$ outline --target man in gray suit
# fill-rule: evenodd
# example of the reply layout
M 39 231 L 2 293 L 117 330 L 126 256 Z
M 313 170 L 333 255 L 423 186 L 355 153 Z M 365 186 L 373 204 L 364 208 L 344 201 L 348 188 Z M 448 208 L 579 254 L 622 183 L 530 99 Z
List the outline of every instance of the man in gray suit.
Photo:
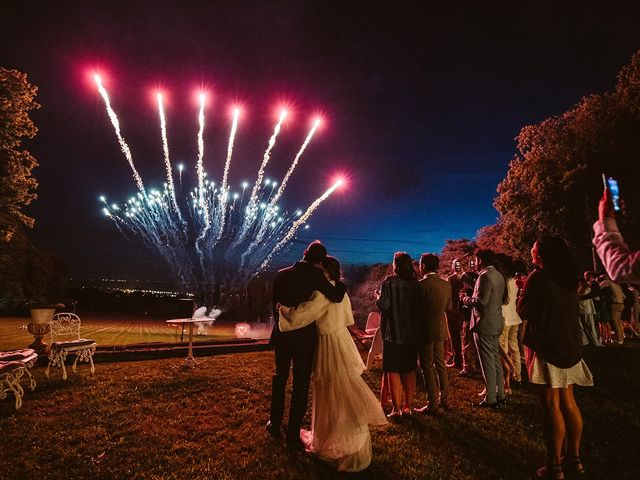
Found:
M 436 273 L 439 266 L 439 257 L 433 254 L 422 254 L 420 261 L 420 270 L 423 277 L 419 282 L 422 305 L 422 311 L 423 329 L 427 343 L 421 346 L 419 350 L 419 361 L 427 389 L 427 397 L 428 403 L 423 407 L 415 410 L 419 412 L 435 412 L 438 408 L 436 373 L 438 378 L 440 394 L 440 407 L 448 410 L 448 375 L 444 359 L 444 341 L 448 337 L 447 322 L 445 312 L 452 309 L 452 292 L 450 283 L 438 277 Z
M 460 299 L 463 304 L 472 308 L 471 321 L 470 325 L 478 353 L 486 390 L 485 398 L 476 406 L 496 408 L 501 404 L 506 403 L 503 374 L 499 351 L 499 338 L 504 326 L 504 321 L 502 313 L 502 305 L 505 300 L 505 281 L 503 276 L 495 267 L 495 253 L 490 250 L 477 250 L 476 255 L 476 261 L 480 273 L 475 285 L 473 296 L 470 297 L 461 292 Z

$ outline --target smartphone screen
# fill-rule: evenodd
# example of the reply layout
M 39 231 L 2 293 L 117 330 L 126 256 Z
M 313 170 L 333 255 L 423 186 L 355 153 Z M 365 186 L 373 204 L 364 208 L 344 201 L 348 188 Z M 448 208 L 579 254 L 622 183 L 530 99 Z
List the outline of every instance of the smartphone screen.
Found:
M 607 177 L 606 182 L 607 180 L 607 186 L 612 200 L 613 206 L 615 212 L 621 212 L 620 199 L 619 188 L 617 180 L 612 177 Z

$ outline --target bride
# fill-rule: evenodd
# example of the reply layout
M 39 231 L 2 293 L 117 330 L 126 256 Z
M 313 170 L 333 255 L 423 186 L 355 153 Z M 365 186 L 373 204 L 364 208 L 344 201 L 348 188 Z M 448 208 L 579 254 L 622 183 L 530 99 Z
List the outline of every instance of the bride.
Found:
M 350 300 L 346 294 L 341 303 L 331 303 L 321 292 L 315 291 L 309 300 L 296 307 L 279 306 L 279 327 L 282 332 L 301 328 L 316 321 L 318 336 L 312 382 L 313 394 L 312 431 L 302 430 L 301 436 L 307 452 L 315 454 L 323 460 L 336 465 L 338 470 L 354 472 L 367 468 L 371 462 L 372 450 L 368 425 L 382 425 L 387 423 L 385 415 L 376 397 L 361 377 L 365 366 L 346 326 L 354 323 Z M 328 256 L 321 264 L 326 277 L 333 282 L 340 280 L 340 264 L 336 258 Z

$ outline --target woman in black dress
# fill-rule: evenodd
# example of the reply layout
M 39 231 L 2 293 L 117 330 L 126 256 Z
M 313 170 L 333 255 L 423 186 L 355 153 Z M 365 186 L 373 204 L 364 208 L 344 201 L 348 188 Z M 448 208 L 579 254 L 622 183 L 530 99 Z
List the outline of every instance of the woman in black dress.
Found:
M 411 406 L 415 392 L 416 382 L 415 370 L 417 365 L 418 346 L 422 342 L 419 317 L 420 310 L 419 285 L 411 257 L 407 253 L 398 252 L 394 254 L 393 265 L 393 275 L 386 277 L 381 286 L 377 301 L 377 305 L 382 314 L 381 329 L 383 340 L 383 372 L 388 377 L 394 410 L 387 416 L 392 417 L 412 413 Z M 404 403 L 402 396 L 404 388 Z

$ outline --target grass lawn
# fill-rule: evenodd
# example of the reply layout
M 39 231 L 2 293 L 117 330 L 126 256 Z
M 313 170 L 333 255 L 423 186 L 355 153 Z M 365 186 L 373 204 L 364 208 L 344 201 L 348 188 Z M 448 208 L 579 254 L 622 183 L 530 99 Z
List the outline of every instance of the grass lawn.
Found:
M 165 320 L 141 316 L 108 314 L 93 314 L 81 317 L 82 322 L 81 333 L 83 337 L 94 339 L 100 345 L 118 345 L 149 342 L 179 342 L 181 337 L 181 327 L 167 324 Z M 0 317 L 0 350 L 23 348 L 32 343 L 34 338 L 25 327 L 30 321 L 30 317 Z M 236 338 L 234 330 L 235 324 L 228 322 L 219 322 L 207 328 L 206 335 L 196 335 L 196 328 L 194 325 L 194 341 L 212 341 Z M 188 326 L 185 330 L 184 341 L 188 341 Z M 49 344 L 48 336 L 43 339 Z
M 479 411 L 470 406 L 481 386 L 479 378 L 462 378 L 451 371 L 452 411 L 438 416 L 416 415 L 372 430 L 374 458 L 370 469 L 358 475 L 343 475 L 303 453 L 287 451 L 282 444 L 271 439 L 263 428 L 268 416 L 273 352 L 259 352 L 202 358 L 194 371 L 172 368 L 182 362 L 175 359 L 97 365 L 93 377 L 85 364 L 64 383 L 57 370 L 51 380 L 44 379 L 42 367 L 34 371 L 39 384 L 35 392 L 27 392 L 22 409 L 15 413 L 10 398 L 0 402 L 0 479 L 42 478 L 91 479 L 295 479 L 318 478 L 424 479 L 450 478 L 466 479 L 529 478 L 544 459 L 540 411 L 534 391 L 526 386 L 515 390 L 510 406 L 501 411 Z M 622 347 L 615 346 L 589 351 L 585 357 L 596 378 L 596 387 L 578 389 L 576 395 L 586 421 L 582 456 L 588 471 L 586 478 L 638 478 L 640 434 L 640 342 L 636 341 Z M 376 391 L 381 372 L 375 370 L 364 373 L 367 381 Z M 421 393 L 416 403 L 420 406 L 425 401 Z

